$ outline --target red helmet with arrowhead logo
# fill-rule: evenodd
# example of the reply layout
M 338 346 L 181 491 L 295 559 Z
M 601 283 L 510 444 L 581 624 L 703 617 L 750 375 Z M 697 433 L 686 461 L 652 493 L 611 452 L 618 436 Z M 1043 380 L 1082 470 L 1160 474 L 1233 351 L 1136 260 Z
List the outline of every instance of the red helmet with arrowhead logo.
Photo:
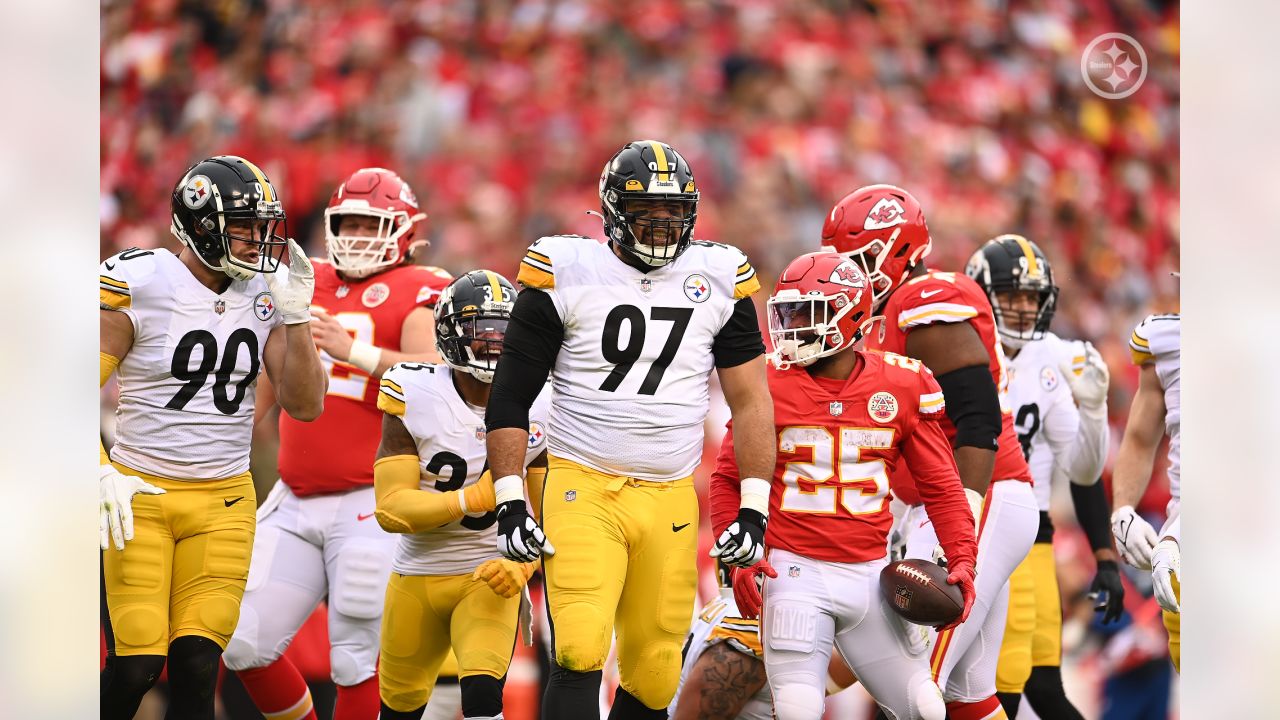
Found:
M 931 251 L 931 239 L 920 204 L 911 194 L 901 188 L 885 184 L 860 187 L 838 202 L 827 216 L 822 233 L 822 249 L 833 250 L 849 258 L 859 265 L 870 280 L 875 308 L 880 308 L 891 293 L 907 279 L 912 268 Z
M 769 330 L 774 349 L 772 360 L 781 370 L 791 365 L 806 366 L 823 357 L 833 355 L 860 342 L 875 320 L 872 314 L 872 293 L 867 277 L 859 267 L 846 257 L 829 250 L 799 256 L 784 270 L 772 295 L 767 302 Z

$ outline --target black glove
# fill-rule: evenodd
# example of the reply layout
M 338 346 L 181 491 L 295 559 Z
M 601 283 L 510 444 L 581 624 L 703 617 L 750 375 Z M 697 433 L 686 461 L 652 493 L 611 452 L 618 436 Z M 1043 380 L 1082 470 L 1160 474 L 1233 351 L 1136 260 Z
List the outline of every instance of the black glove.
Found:
M 1094 611 L 1105 611 L 1102 620 L 1104 624 L 1117 621 L 1121 616 L 1124 610 L 1124 588 L 1116 561 L 1098 560 L 1096 574 L 1090 587 L 1087 597 L 1095 602 Z
M 541 554 L 554 555 L 555 550 L 536 521 L 530 516 L 525 500 L 515 500 L 497 504 L 496 513 L 498 522 L 497 537 L 497 548 L 506 559 L 524 563 L 536 561 Z
M 767 523 L 766 515 L 749 508 L 740 508 L 737 518 L 732 522 L 720 536 L 711 550 L 710 556 L 718 558 L 727 564 L 744 568 L 752 566 L 761 561 L 764 555 L 764 540 Z

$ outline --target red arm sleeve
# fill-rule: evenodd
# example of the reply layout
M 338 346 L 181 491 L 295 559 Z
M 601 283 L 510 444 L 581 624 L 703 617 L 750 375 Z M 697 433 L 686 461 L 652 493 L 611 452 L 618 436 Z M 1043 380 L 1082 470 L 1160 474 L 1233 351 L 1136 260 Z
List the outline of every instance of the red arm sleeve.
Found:
M 918 492 L 948 560 L 952 562 L 967 560 L 971 565 L 976 562 L 976 532 L 972 513 L 969 507 L 950 445 L 938 423 L 932 420 L 921 419 L 912 433 L 905 438 L 902 449 L 902 460 L 911 468 Z
M 731 524 L 738 514 L 740 502 L 740 487 L 741 481 L 734 454 L 732 422 L 730 422 L 719 452 L 715 470 L 712 475 L 710 483 L 710 501 L 713 538 L 717 537 Z

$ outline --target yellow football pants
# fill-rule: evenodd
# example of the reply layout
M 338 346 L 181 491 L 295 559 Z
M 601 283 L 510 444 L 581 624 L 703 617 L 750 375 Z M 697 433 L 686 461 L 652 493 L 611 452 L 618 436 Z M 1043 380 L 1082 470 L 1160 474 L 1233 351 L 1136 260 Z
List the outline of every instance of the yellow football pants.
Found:
M 1035 543 L 1027 557 L 1011 576 L 1007 619 L 997 667 L 996 687 L 999 693 L 1022 693 L 1033 667 L 1061 665 L 1061 653 L 1062 611 L 1052 543 Z
M 208 637 L 224 649 L 237 624 L 248 573 L 255 529 L 256 497 L 250 472 L 216 481 L 180 481 L 146 474 L 113 462 L 120 472 L 138 477 L 166 491 L 163 495 L 136 494 L 132 500 L 135 534 L 122 552 L 113 545 L 102 552 L 111 635 L 116 655 L 166 655 L 170 641 L 185 635 Z
M 699 507 L 691 476 L 668 482 L 654 482 L 602 473 L 553 455 L 543 495 L 542 525 L 557 553 L 543 560 L 556 663 L 569 670 L 586 672 L 603 669 L 614 632 L 617 636 L 620 685 L 650 709 L 666 708 L 677 690 L 681 668 L 681 648 L 691 623 L 696 592 Z
M 1172 661 L 1176 671 L 1180 673 L 1180 613 L 1173 613 L 1162 610 L 1162 618 L 1169 637 L 1169 648 Z M 1181 606 L 1180 587 L 1180 581 L 1174 575 L 1171 579 L 1175 597 Z
M 486 582 L 472 579 L 471 574 L 442 576 L 411 576 L 393 573 L 388 584 L 381 631 L 381 647 L 379 661 L 379 686 L 381 700 L 391 709 L 406 713 L 428 703 L 441 668 L 452 648 L 457 660 L 456 674 L 460 677 L 487 675 L 497 678 L 505 676 L 510 663 L 516 639 L 520 597 L 502 598 L 492 591 Z

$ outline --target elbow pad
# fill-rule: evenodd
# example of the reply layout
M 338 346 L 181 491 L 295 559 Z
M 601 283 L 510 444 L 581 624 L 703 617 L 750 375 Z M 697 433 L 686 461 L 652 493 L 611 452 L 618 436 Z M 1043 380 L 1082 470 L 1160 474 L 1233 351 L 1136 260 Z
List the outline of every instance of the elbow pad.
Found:
M 998 450 L 998 439 L 1002 430 L 1002 414 L 997 390 L 988 367 L 975 365 L 953 370 L 936 378 L 943 391 L 947 415 L 956 429 L 956 435 L 953 441 L 955 447 L 967 446 L 994 451 Z

